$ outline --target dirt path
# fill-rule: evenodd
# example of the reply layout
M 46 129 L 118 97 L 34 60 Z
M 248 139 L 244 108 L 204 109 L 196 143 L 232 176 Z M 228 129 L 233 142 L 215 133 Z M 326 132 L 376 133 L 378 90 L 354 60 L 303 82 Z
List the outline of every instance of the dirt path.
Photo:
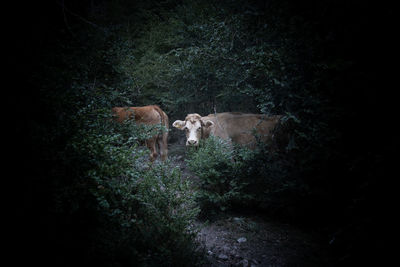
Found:
M 210 222 L 197 221 L 196 225 L 199 230 L 197 237 L 197 241 L 200 249 L 205 251 L 208 262 L 203 265 L 212 267 L 219 266 L 277 266 L 328 266 L 326 251 L 323 247 L 328 244 L 319 240 L 317 236 L 308 231 L 302 230 L 293 226 L 258 217 L 253 215 L 235 214 L 220 214 L 219 218 Z M 184 178 L 189 179 L 196 179 L 187 168 L 184 159 L 184 153 L 185 149 L 183 145 L 175 144 L 170 145 L 170 154 L 175 164 L 181 168 Z
M 320 240 L 310 234 L 286 224 L 270 222 L 257 217 L 235 216 L 226 216 L 211 223 L 199 223 L 200 231 L 197 238 L 200 244 L 205 248 L 209 262 L 206 266 L 328 266 L 324 262 L 325 256 L 320 244 Z

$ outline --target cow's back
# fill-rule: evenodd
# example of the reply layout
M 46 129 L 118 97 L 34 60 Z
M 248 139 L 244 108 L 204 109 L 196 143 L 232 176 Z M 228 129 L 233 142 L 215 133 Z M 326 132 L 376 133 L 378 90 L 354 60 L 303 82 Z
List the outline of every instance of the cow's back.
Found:
M 256 136 L 258 136 L 261 141 L 267 142 L 271 137 L 271 133 L 282 116 L 277 115 L 273 116 L 268 116 L 260 114 L 254 114 L 234 112 L 227 112 L 223 113 L 211 114 L 205 117 L 202 117 L 203 120 L 210 120 L 215 124 L 210 134 L 226 140 L 231 140 L 235 143 L 243 145 L 251 146 L 256 143 Z
M 155 105 L 151 106 L 153 107 L 155 111 L 159 114 L 160 121 L 157 123 L 160 123 L 168 129 L 169 127 L 169 120 L 167 115 L 159 106 Z
M 136 123 L 149 125 L 153 125 L 161 123 L 168 128 L 168 118 L 166 114 L 156 105 L 150 105 L 152 106 L 134 107 L 115 107 L 111 109 L 115 117 L 115 121 L 122 122 L 129 119 L 134 119 Z

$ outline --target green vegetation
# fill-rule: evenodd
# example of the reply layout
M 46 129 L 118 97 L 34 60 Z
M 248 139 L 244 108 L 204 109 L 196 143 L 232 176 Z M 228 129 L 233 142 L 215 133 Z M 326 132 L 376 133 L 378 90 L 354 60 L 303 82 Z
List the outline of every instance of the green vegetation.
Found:
M 249 210 L 257 210 L 275 217 L 285 218 L 287 220 L 300 220 L 305 214 L 303 209 L 307 207 L 307 203 L 303 203 L 314 193 L 309 189 L 307 184 L 296 171 L 298 167 L 294 168 L 286 153 L 271 152 L 271 146 L 264 144 L 259 144 L 258 148 L 254 150 L 239 146 L 231 146 L 219 138 L 212 137 L 203 141 L 198 149 L 189 149 L 186 160 L 189 167 L 198 178 L 198 200 L 204 218 L 227 209 L 234 210 L 244 209 Z
M 245 187 L 246 183 L 240 173 L 243 166 L 242 158 L 245 154 L 250 153 L 247 149 L 236 148 L 243 153 L 238 157 L 232 148 L 222 140 L 212 136 L 200 144 L 199 149 L 190 149 L 186 161 L 189 167 L 199 179 L 199 192 L 197 201 L 201 204 L 201 209 L 204 214 L 213 213 L 231 208 L 234 203 L 245 201 L 251 197 L 243 191 L 243 187 Z
M 14 29 L 10 39 L 15 52 L 8 52 L 6 63 L 16 74 L 11 79 L 12 90 L 5 116 L 10 120 L 15 145 L 8 154 L 23 167 L 9 171 L 24 178 L 13 180 L 18 198 L 14 216 L 18 222 L 18 248 L 26 246 L 33 260 L 44 258 L 55 265 L 138 266 L 192 266 L 202 261 L 195 250 L 192 222 L 199 215 L 243 208 L 306 227 L 312 227 L 330 241 L 335 265 L 378 261 L 385 245 L 384 241 L 387 217 L 384 211 L 392 202 L 388 200 L 395 155 L 398 150 L 398 139 L 391 126 L 395 124 L 396 99 L 388 89 L 393 89 L 394 71 L 387 62 L 393 55 L 394 17 L 390 6 L 378 8 L 371 4 L 354 1 L 250 1 L 172 0 L 162 1 L 91 1 L 62 1 L 58 4 L 34 3 L 16 9 L 23 19 L 22 28 Z M 140 149 L 139 141 L 150 134 L 151 129 L 130 123 L 118 126 L 112 121 L 110 111 L 113 106 L 140 106 L 157 103 L 168 115 L 171 122 L 193 112 L 205 115 L 215 112 L 236 111 L 285 115 L 276 142 L 253 151 L 239 148 L 228 149 L 218 139 L 209 139 L 196 151 L 188 151 L 186 162 L 199 179 L 198 188 L 183 180 L 180 169 L 171 162 L 149 166 L 146 160 L 148 151 Z M 177 141 L 181 133 L 171 129 L 169 141 Z M 37 240 L 44 240 L 44 245 L 37 247 Z M 366 258 L 362 255 L 377 255 Z

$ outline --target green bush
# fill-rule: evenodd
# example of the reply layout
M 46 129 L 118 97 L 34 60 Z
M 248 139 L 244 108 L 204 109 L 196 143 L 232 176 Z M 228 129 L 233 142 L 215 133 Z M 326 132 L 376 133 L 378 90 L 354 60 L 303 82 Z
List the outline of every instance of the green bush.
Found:
M 48 113 L 45 123 L 38 120 L 32 127 L 34 147 L 38 152 L 34 161 L 35 168 L 40 170 L 38 181 L 31 193 L 40 197 L 31 204 L 35 209 L 30 212 L 37 218 L 37 230 L 46 245 L 42 250 L 54 254 L 56 259 L 65 259 L 65 265 L 106 266 L 193 266 L 199 262 L 195 247 L 192 223 L 199 211 L 195 199 L 195 195 L 188 181 L 182 181 L 180 170 L 168 162 L 156 162 L 151 164 L 148 159 L 148 149 L 139 146 L 140 141 L 163 129 L 159 127 L 147 127 L 130 122 L 121 124 L 113 121 L 109 103 L 115 102 L 114 95 L 110 95 L 105 91 L 82 80 L 73 85 L 70 91 L 43 92 L 41 101 L 46 102 L 52 111 Z
M 288 144 L 280 150 L 272 149 L 273 144 L 259 143 L 256 149 L 252 150 L 241 146 L 228 144 L 219 138 L 213 136 L 203 141 L 197 149 L 189 149 L 186 161 L 190 169 L 198 178 L 199 195 L 198 200 L 203 214 L 214 213 L 221 210 L 242 208 L 249 209 L 257 209 L 281 217 L 293 216 L 292 211 L 300 205 L 299 199 L 305 196 L 309 193 L 307 185 L 298 175 L 297 169 L 293 167 L 293 157 L 286 153 L 287 149 L 294 149 Z
M 212 213 L 232 207 L 232 203 L 243 201 L 252 197 L 248 194 L 245 194 L 243 189 L 247 184 L 239 174 L 246 150 L 242 149 L 241 154 L 242 158 L 237 157 L 238 148 L 235 149 L 224 141 L 216 137 L 211 136 L 210 138 L 203 140 L 198 148 L 189 150 L 186 161 L 190 169 L 199 178 L 199 191 L 197 200 L 199 201 L 201 208 L 202 214 Z
M 292 202 L 302 191 L 303 186 L 297 177 L 293 176 L 293 166 L 287 158 L 287 155 L 280 152 L 273 151 L 269 145 L 261 144 L 256 150 L 248 152 L 247 157 L 241 159 L 241 167 L 237 174 L 248 185 L 243 189 L 243 193 L 247 194 L 251 193 L 253 197 L 250 202 L 244 203 L 240 203 L 242 207 L 259 209 L 270 214 L 277 215 L 288 215 L 284 214 L 296 204 Z
M 101 256 L 101 264 L 113 266 L 117 264 L 125 265 L 156 266 L 177 266 L 194 265 L 197 258 L 195 257 L 194 234 L 191 229 L 191 224 L 196 217 L 199 211 L 195 202 L 195 194 L 190 188 L 189 181 L 182 182 L 180 169 L 172 166 L 170 162 L 150 164 L 148 160 L 148 149 L 141 150 L 138 146 L 138 142 L 152 130 L 137 126 L 133 123 L 126 123 L 121 125 L 105 119 L 104 110 L 94 110 L 80 114 L 85 117 L 86 125 L 67 143 L 67 154 L 68 158 L 80 161 L 75 180 L 60 189 L 61 193 L 57 197 L 57 202 L 64 206 L 68 203 L 67 207 L 76 207 L 76 212 L 84 208 L 89 216 L 95 216 L 96 227 L 90 232 L 92 244 L 88 247 L 91 261 Z M 56 211 L 64 216 L 71 211 L 60 208 Z

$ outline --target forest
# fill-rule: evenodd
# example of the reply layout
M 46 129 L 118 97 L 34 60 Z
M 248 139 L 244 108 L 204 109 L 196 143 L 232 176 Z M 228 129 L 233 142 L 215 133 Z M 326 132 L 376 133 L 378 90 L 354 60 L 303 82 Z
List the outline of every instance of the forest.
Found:
M 390 257 L 390 241 L 394 231 L 394 185 L 399 145 L 397 129 L 396 59 L 397 45 L 394 7 L 385 2 L 348 0 L 291 1 L 287 0 L 146 0 L 50 0 L 7 3 L 3 10 L 11 15 L 4 18 L 5 92 L 3 113 L 6 151 L 3 219 L 9 260 L 14 266 L 38 265 L 63 266 L 385 266 Z M 188 113 L 206 115 L 221 112 L 239 112 L 282 116 L 282 125 L 273 144 L 260 143 L 254 150 L 239 146 L 229 147 L 217 138 L 208 138 L 196 149 L 185 148 L 184 133 L 171 126 L 175 120 L 183 120 Z M 148 152 L 140 143 L 155 131 L 132 121 L 118 125 L 112 118 L 112 107 L 136 107 L 157 104 L 169 117 L 168 160 L 149 163 Z M 230 232 L 246 229 L 246 239 L 237 234 L 231 244 L 236 249 L 246 246 L 253 259 L 225 250 L 216 243 L 212 248 L 202 245 L 202 234 L 217 228 Z M 270 237 L 256 243 L 268 228 Z M 256 259 L 255 250 L 262 251 Z M 277 247 L 280 253 L 269 250 Z

